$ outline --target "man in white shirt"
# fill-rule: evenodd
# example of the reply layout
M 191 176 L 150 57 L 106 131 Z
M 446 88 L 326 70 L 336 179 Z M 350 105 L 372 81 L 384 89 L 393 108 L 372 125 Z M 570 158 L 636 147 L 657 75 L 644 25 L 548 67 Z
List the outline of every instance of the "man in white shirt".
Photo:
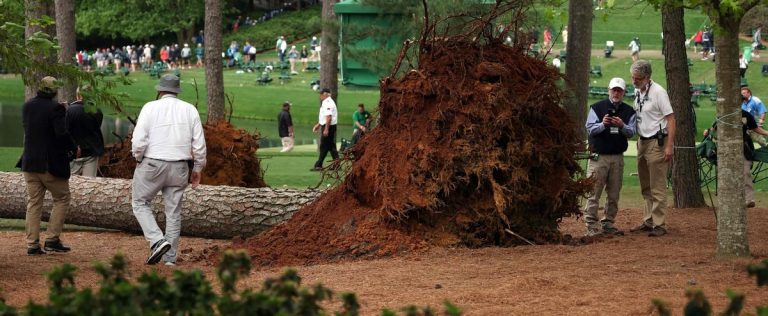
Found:
M 636 89 L 635 105 L 637 125 L 637 133 L 640 137 L 637 141 L 637 154 L 638 172 L 641 188 L 641 193 L 646 204 L 643 221 L 640 225 L 630 230 L 634 232 L 639 231 L 648 232 L 651 237 L 664 236 L 667 232 L 665 219 L 667 194 L 666 189 L 666 180 L 669 166 L 673 158 L 675 134 L 675 116 L 667 93 L 665 89 L 651 80 L 651 64 L 645 60 L 639 60 L 631 66 L 631 76 Z
M 338 116 L 336 104 L 331 97 L 331 91 L 326 88 L 321 90 L 320 95 L 321 105 L 319 113 L 318 122 L 313 128 L 313 133 L 321 132 L 320 151 L 319 158 L 315 164 L 311 171 L 322 171 L 322 163 L 330 150 L 333 160 L 339 159 L 338 155 L 335 138 L 337 126 L 337 120 Z
M 158 94 L 158 100 L 146 103 L 140 113 L 133 133 L 132 144 L 132 153 L 138 163 L 133 177 L 132 196 L 133 211 L 150 246 L 150 253 L 146 264 L 156 264 L 162 259 L 169 265 L 175 265 L 181 227 L 181 203 L 182 195 L 187 185 L 191 183 L 194 190 L 200 182 L 202 170 L 206 163 L 206 145 L 199 114 L 194 106 L 177 98 L 177 94 L 181 92 L 179 78 L 174 75 L 164 75 L 156 87 Z M 152 209 L 152 201 L 161 190 L 165 207 L 166 226 L 165 236 L 157 224 Z

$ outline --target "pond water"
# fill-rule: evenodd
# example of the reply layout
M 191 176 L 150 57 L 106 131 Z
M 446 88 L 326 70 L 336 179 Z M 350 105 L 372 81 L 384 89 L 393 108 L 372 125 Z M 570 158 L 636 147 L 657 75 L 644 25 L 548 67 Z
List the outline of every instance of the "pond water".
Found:
M 21 115 L 22 106 L 18 104 L 14 104 L 0 103 L 0 147 L 23 147 L 23 127 Z M 251 132 L 257 131 L 261 134 L 260 147 L 264 148 L 269 147 L 281 147 L 281 142 L 278 134 L 276 121 L 264 121 L 240 119 L 232 119 L 232 124 Z M 119 141 L 118 136 L 123 137 L 128 134 L 132 127 L 132 125 L 127 119 L 118 117 L 107 110 L 101 128 L 106 143 L 113 143 Z M 295 125 L 295 145 L 315 144 L 317 140 L 317 134 L 312 133 L 312 125 Z M 337 141 L 339 141 L 343 138 L 351 138 L 352 130 L 351 126 L 338 126 Z

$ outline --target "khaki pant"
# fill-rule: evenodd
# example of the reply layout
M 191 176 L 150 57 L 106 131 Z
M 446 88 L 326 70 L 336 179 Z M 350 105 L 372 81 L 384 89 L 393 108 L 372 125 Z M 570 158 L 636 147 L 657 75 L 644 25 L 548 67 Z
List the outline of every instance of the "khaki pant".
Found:
M 663 148 L 658 146 L 657 139 L 644 140 L 640 139 L 637 143 L 638 153 L 637 159 L 641 193 L 645 202 L 644 216 L 643 220 L 647 226 L 652 227 L 658 226 L 665 227 L 666 201 L 667 196 L 666 191 L 666 181 L 669 168 L 669 162 L 664 160 L 664 155 Z
M 281 138 L 282 146 L 282 150 L 279 152 L 289 152 L 293 149 L 294 145 L 294 138 L 292 137 L 283 137 Z
M 98 169 L 98 163 L 99 157 L 95 156 L 86 157 L 78 158 L 70 162 L 71 175 L 78 175 L 92 177 L 96 177 Z
M 68 209 L 71 198 L 67 179 L 59 178 L 54 176 L 49 173 L 41 173 L 23 172 L 27 187 L 28 200 L 25 224 L 26 240 L 27 246 L 32 248 L 40 246 L 40 227 L 44 197 L 46 190 L 51 192 L 53 200 L 53 206 L 46 233 L 46 240 L 58 240 L 62 230 L 66 213 Z
M 594 187 L 588 199 L 584 212 L 586 224 L 588 228 L 596 226 L 598 219 L 598 210 L 600 198 L 603 190 L 605 190 L 607 194 L 603 217 L 600 221 L 603 227 L 613 227 L 618 210 L 618 202 L 622 185 L 622 181 L 624 162 L 622 153 L 614 155 L 599 155 L 597 161 L 590 160 L 588 163 L 587 176 L 592 178 L 594 182 Z

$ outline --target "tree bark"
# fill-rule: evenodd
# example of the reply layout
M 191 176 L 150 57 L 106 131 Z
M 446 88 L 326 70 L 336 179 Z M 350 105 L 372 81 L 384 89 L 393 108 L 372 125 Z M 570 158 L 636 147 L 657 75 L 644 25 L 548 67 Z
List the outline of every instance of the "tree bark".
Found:
M 56 22 L 56 32 L 60 48 L 59 55 L 59 62 L 63 64 L 73 64 L 73 59 L 76 53 L 75 12 L 75 0 L 55 0 Z M 77 82 L 66 80 L 64 86 L 58 92 L 58 98 L 60 102 L 71 102 L 75 100 Z
M 687 62 L 687 53 L 684 44 L 686 37 L 684 31 L 684 8 L 667 4 L 662 7 L 662 22 L 665 56 L 665 68 L 667 75 L 667 88 L 676 119 L 676 136 L 675 143 L 676 147 L 672 167 L 672 180 L 675 208 L 694 208 L 706 206 L 700 185 L 698 159 L 695 149 L 696 126 L 693 106 L 691 105 L 690 80 Z
M 258 188 L 254 189 L 237 187 L 200 185 L 197 189 L 187 189 L 184 193 L 182 204 L 182 234 L 186 236 L 213 238 L 231 238 L 236 236 L 247 237 L 255 235 L 287 220 L 298 210 L 316 199 L 321 192 L 314 190 L 303 191 L 284 189 Z M 112 229 L 133 232 L 142 232 L 133 214 L 131 203 L 131 180 L 110 178 L 98 178 L 74 176 L 70 180 L 71 201 L 65 222 L 71 224 Z M 25 218 L 27 197 L 26 186 L 22 173 L 0 172 L 0 218 Z M 152 203 L 160 227 L 164 227 L 164 218 L 162 196 L 158 195 Z M 51 206 L 50 194 L 46 194 L 44 218 L 47 219 Z
M 205 0 L 205 11 L 204 50 L 206 87 L 207 97 L 207 123 L 212 124 L 225 119 L 225 104 L 223 78 L 223 68 L 221 55 L 222 49 L 222 37 L 221 26 L 222 22 L 221 3 L 219 0 Z
M 721 258 L 742 257 L 748 257 L 750 253 L 748 242 L 744 192 L 744 183 L 743 166 L 744 162 L 742 128 L 740 109 L 741 99 L 740 91 L 738 31 L 741 17 L 715 11 L 710 16 L 711 20 L 717 25 L 716 29 L 717 33 L 715 45 L 716 49 L 717 104 L 718 128 L 718 161 L 717 170 L 718 174 L 717 231 L 717 256 Z
M 337 0 L 327 0 L 322 2 L 322 24 L 321 47 L 321 58 L 320 81 L 321 88 L 326 88 L 331 90 L 333 100 L 338 104 L 338 54 L 339 50 L 338 39 L 338 23 L 333 8 Z
M 569 34 L 566 50 L 567 54 L 566 71 L 566 80 L 569 96 L 567 103 L 567 110 L 571 118 L 575 123 L 577 136 L 580 141 L 584 142 L 586 138 L 586 132 L 584 124 L 586 120 L 589 86 L 589 76 L 592 38 L 592 21 L 593 17 L 592 8 L 592 1 L 588 0 L 571 0 L 569 3 L 569 11 L 568 29 L 572 30 Z
M 38 21 L 44 16 L 55 17 L 54 4 L 52 1 L 42 0 L 25 0 L 24 4 L 26 20 L 25 31 L 25 39 L 28 39 L 37 32 L 42 31 L 54 38 L 56 34 L 56 28 L 52 25 L 44 28 L 38 23 L 29 23 Z M 29 81 L 25 86 L 25 100 L 29 100 L 36 95 L 37 90 L 34 85 L 38 84 L 40 80 L 48 74 L 40 72 L 32 72 L 28 68 L 25 72 L 25 79 Z M 56 63 L 56 56 L 53 55 L 49 56 L 33 52 L 29 52 L 29 56 L 32 56 L 36 61 L 41 62 Z

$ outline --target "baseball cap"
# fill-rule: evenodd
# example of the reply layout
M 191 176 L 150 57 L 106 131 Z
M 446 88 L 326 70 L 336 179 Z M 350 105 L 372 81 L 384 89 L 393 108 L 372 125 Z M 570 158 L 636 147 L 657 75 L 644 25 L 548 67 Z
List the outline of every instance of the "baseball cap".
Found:
M 57 79 L 54 77 L 50 76 L 46 76 L 41 79 L 39 87 L 39 91 L 45 92 L 48 93 L 54 93 L 61 86 Z
M 608 87 L 610 89 L 616 88 L 617 87 L 623 89 L 621 90 L 626 90 L 626 86 L 625 81 L 621 78 L 616 77 L 616 78 L 611 79 L 611 80 Z

